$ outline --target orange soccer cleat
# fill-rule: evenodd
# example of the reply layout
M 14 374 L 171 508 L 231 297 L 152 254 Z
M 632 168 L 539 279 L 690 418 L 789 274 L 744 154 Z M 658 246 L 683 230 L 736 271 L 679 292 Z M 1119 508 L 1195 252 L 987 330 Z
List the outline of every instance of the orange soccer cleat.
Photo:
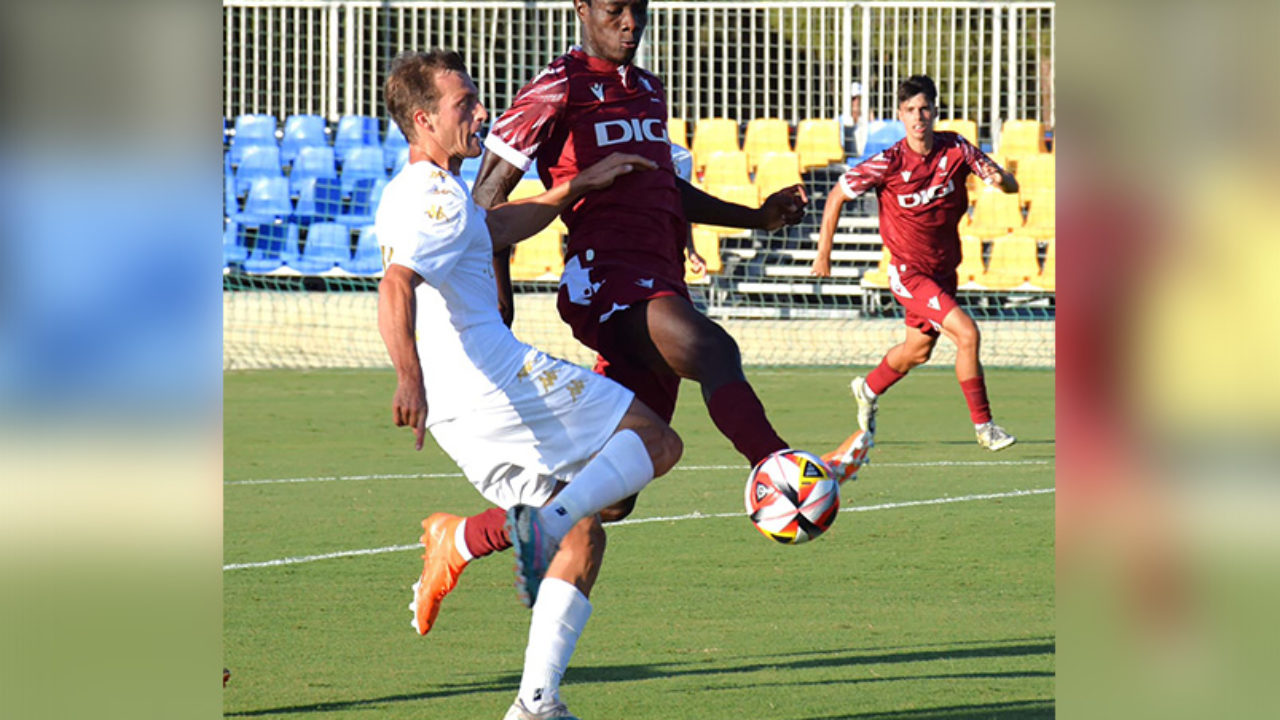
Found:
M 831 472 L 832 476 L 841 484 L 856 479 L 859 469 L 869 462 L 868 455 L 870 448 L 874 446 L 874 438 L 872 434 L 859 429 L 852 434 L 834 450 L 823 455 L 822 459 Z
M 411 623 L 420 635 L 427 635 L 437 617 L 442 599 L 456 587 L 458 578 L 469 562 L 460 555 L 455 545 L 456 529 L 464 518 L 446 513 L 436 513 L 423 520 L 424 533 L 419 540 L 425 547 L 423 571 L 418 581 L 413 585 L 414 599 L 408 606 L 415 615 Z

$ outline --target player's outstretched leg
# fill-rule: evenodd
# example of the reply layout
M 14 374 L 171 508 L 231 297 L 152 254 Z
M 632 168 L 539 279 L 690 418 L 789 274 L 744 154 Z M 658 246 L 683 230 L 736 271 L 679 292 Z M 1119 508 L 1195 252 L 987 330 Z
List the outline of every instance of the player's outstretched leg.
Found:
M 852 434 L 834 450 L 823 455 L 822 459 L 829 469 L 832 476 L 841 484 L 855 479 L 861 467 L 869 463 L 868 455 L 870 448 L 874 446 L 874 439 L 872 434 L 859 429 Z
M 420 635 L 426 635 L 434 624 L 443 598 L 456 587 L 459 576 L 472 558 L 464 539 L 460 537 L 464 519 L 447 513 L 435 513 L 422 521 L 424 532 L 420 539 L 425 548 L 423 570 L 419 579 L 413 586 L 414 598 L 408 607 L 414 615 L 411 624 Z
M 639 401 L 633 400 L 618 429 L 574 478 L 571 482 L 541 508 L 517 505 L 508 510 L 508 531 L 516 556 L 517 590 L 522 603 L 531 608 L 536 603 L 539 586 L 559 542 L 577 522 L 639 492 L 655 477 L 665 474 L 678 461 L 683 449 L 681 439 L 670 427 Z

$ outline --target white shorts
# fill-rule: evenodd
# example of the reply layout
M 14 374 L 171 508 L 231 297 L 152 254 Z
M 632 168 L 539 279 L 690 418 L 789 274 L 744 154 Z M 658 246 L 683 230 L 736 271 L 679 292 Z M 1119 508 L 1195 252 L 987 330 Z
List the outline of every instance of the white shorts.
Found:
M 541 506 L 549 499 L 558 481 L 569 481 L 611 437 L 632 402 L 633 393 L 619 384 L 583 368 L 536 351 L 529 355 L 518 377 L 501 390 L 478 400 L 473 412 L 431 425 L 430 429 L 438 444 L 453 458 L 468 479 L 485 498 L 504 509 L 516 504 Z

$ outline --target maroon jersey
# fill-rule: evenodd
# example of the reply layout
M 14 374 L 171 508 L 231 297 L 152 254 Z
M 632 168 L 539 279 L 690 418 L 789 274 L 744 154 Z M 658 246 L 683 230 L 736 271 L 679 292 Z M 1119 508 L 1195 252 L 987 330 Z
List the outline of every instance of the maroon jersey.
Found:
M 876 190 L 879 203 L 881 236 L 896 264 L 905 264 L 911 271 L 937 277 L 953 274 L 961 259 L 958 225 L 969 207 L 965 180 L 971 171 L 985 182 L 999 182 L 1001 168 L 978 148 L 956 133 L 941 131 L 935 133 L 933 149 L 928 155 L 921 155 L 909 149 L 906 138 L 850 169 L 840 178 L 839 185 L 850 200 L 872 189 Z
M 587 55 L 579 46 L 552 62 L 518 93 L 512 105 L 494 124 L 485 142 L 486 148 L 525 171 L 536 158 L 539 176 L 548 188 L 562 183 L 614 152 L 632 153 L 652 159 L 660 169 L 623 174 L 609 188 L 587 194 L 561 215 L 569 231 L 567 259 L 591 249 L 596 266 L 621 264 L 644 267 L 651 273 L 683 281 L 683 251 L 688 233 L 666 130 L 668 113 L 664 89 L 658 77 L 633 65 L 619 65 Z

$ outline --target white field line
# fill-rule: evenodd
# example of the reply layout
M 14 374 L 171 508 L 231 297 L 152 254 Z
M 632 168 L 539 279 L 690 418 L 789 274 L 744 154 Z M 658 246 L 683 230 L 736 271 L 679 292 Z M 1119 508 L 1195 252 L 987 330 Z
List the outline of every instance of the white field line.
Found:
M 279 484 L 394 479 L 460 478 L 462 473 L 449 473 L 397 474 L 373 474 L 363 475 L 257 479 L 230 481 L 224 482 L 224 486 Z M 945 461 L 906 462 L 897 463 L 887 462 L 872 462 L 867 464 L 867 468 L 888 467 L 933 467 L 1051 465 L 1053 460 L 966 461 Z M 672 472 L 710 471 L 717 470 L 747 470 L 744 465 L 707 465 L 703 466 L 676 466 Z
M 839 512 L 864 512 L 930 505 L 937 505 L 984 500 L 1010 498 L 1055 493 L 1055 488 L 1034 489 L 931 499 L 842 508 Z M 422 545 L 412 544 L 333 552 L 317 555 L 284 558 L 259 562 L 227 564 L 223 566 L 224 571 L 291 565 L 345 557 L 381 554 L 419 549 Z M 719 518 L 733 518 L 742 517 L 743 513 L 722 513 L 706 514 L 695 512 L 683 515 L 627 519 L 609 524 L 609 528 L 650 523 Z

